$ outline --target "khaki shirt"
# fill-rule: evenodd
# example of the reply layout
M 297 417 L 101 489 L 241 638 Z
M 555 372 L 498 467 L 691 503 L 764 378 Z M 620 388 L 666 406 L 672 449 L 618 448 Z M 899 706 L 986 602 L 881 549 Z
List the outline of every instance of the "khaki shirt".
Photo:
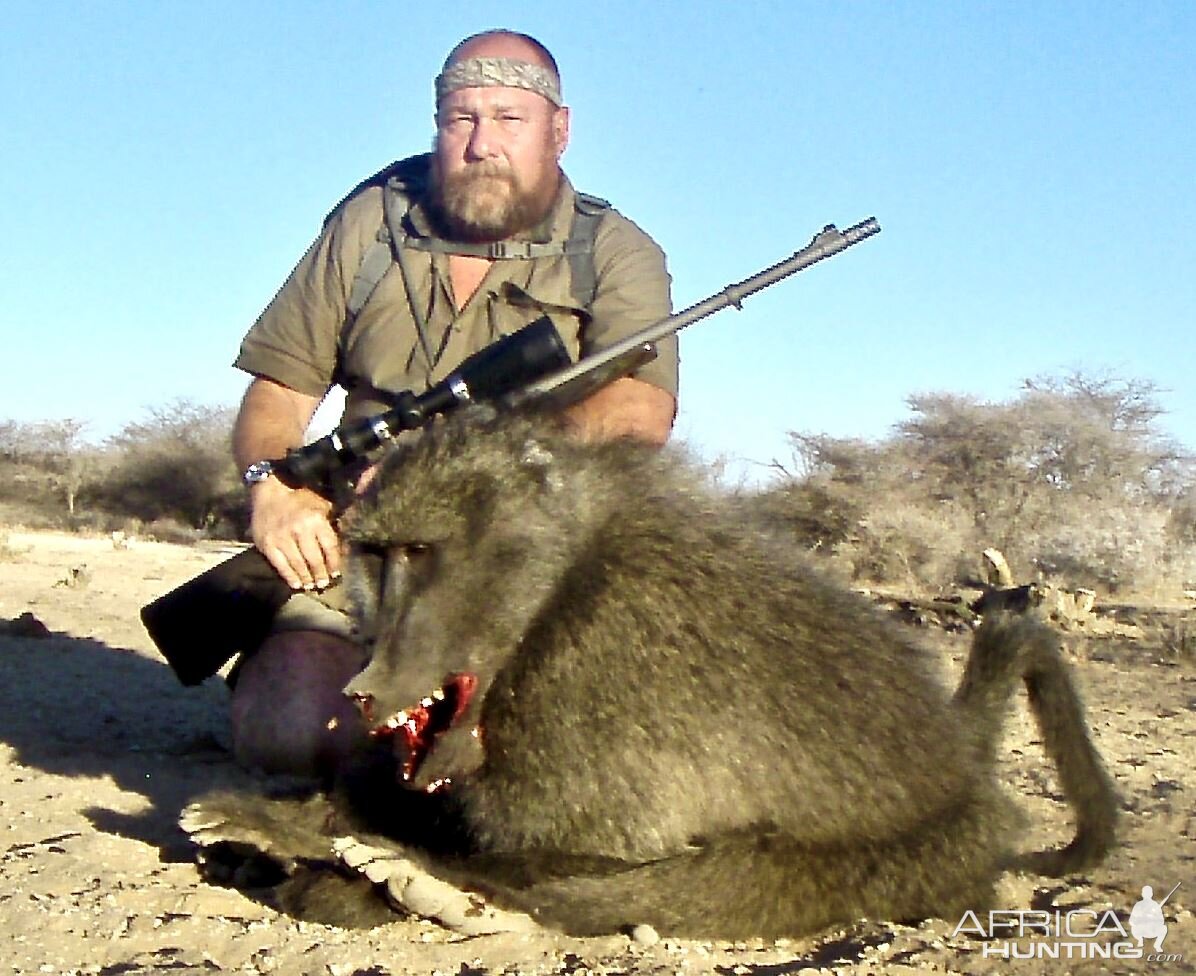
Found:
M 348 390 L 345 421 L 383 411 L 391 405 L 382 394 L 410 389 L 418 393 L 446 377 L 465 357 L 547 313 L 553 319 L 573 358 L 599 350 L 670 314 L 669 279 L 662 250 L 632 222 L 611 208 L 603 213 L 594 241 L 595 297 L 589 309 L 579 307 L 570 290 L 570 259 L 564 256 L 496 260 L 462 310 L 455 307 L 446 255 L 404 247 L 411 297 L 400 268 L 394 261 L 355 320 L 346 324 L 346 300 L 364 255 L 383 223 L 382 187 L 371 185 L 348 199 L 336 212 L 244 339 L 234 366 L 318 398 L 336 383 Z M 567 180 L 544 224 L 518 239 L 555 241 L 568 239 L 574 211 L 574 192 Z M 676 395 L 678 358 L 675 336 L 658 343 L 658 358 L 634 375 Z M 409 235 L 432 236 L 428 216 L 419 202 L 413 202 L 403 223 Z M 431 361 L 425 356 L 411 309 L 411 299 L 426 316 Z

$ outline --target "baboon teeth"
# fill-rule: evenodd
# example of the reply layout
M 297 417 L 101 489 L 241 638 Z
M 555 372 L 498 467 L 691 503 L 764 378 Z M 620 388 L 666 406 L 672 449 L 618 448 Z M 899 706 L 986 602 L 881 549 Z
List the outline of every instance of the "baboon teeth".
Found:
M 445 684 L 433 690 L 415 704 L 393 714 L 379 725 L 374 726 L 372 733 L 381 736 L 393 736 L 392 748 L 398 762 L 397 777 L 401 783 L 412 784 L 416 778 L 419 768 L 439 737 L 451 729 L 466 709 L 478 683 L 476 676 L 468 673 L 450 675 Z M 448 776 L 427 786 L 419 785 L 419 789 L 431 793 L 449 786 Z M 480 729 L 472 728 L 467 733 L 480 739 Z

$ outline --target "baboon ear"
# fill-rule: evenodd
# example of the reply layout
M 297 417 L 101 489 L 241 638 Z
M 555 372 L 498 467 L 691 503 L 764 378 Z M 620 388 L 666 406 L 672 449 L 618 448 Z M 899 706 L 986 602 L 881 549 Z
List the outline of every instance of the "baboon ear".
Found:
M 556 458 L 550 450 L 534 439 L 529 439 L 525 444 L 521 459 L 521 465 L 535 477 L 541 487 L 553 492 L 559 491 L 563 486 L 563 481 L 556 465 Z

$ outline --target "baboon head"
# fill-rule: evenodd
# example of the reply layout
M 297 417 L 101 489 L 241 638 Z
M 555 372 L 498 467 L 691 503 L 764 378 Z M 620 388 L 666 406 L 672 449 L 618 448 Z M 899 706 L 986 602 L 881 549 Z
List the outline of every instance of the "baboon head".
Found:
M 430 791 L 479 767 L 483 760 L 482 703 L 497 672 L 517 649 L 527 629 L 553 591 L 578 532 L 582 507 L 565 455 L 575 449 L 560 432 L 542 424 L 480 410 L 438 421 L 413 444 L 395 450 L 348 521 L 344 532 L 350 546 L 347 580 L 358 628 L 372 655 L 367 668 L 344 689 L 358 702 L 375 736 L 392 736 L 404 783 Z

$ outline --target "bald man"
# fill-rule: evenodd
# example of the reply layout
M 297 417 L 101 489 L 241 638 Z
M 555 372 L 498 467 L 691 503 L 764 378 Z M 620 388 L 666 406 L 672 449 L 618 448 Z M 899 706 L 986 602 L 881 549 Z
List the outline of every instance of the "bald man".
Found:
M 231 708 L 234 752 L 242 764 L 282 772 L 326 775 L 364 738 L 361 718 L 340 691 L 365 662 L 341 607 L 339 542 L 329 501 L 311 491 L 289 488 L 270 472 L 269 461 L 300 445 L 315 409 L 333 384 L 346 389 L 345 422 L 388 409 L 388 396 L 406 388 L 419 392 L 445 377 L 468 355 L 547 313 L 576 357 L 601 349 L 670 314 L 669 280 L 662 251 L 645 233 L 600 199 L 575 192 L 559 166 L 570 135 L 570 110 L 563 104 L 559 72 L 551 53 L 530 36 L 503 30 L 471 36 L 452 49 L 436 82 L 436 133 L 432 153 L 400 161 L 363 184 L 339 206 L 272 302 L 245 337 L 236 365 L 253 376 L 236 419 L 233 449 L 250 491 L 252 540 L 295 591 L 264 645 L 238 662 Z M 571 408 L 567 417 L 580 436 L 598 438 L 629 436 L 660 444 L 668 438 L 676 411 L 677 359 L 675 339 L 661 344 L 659 359 Z

